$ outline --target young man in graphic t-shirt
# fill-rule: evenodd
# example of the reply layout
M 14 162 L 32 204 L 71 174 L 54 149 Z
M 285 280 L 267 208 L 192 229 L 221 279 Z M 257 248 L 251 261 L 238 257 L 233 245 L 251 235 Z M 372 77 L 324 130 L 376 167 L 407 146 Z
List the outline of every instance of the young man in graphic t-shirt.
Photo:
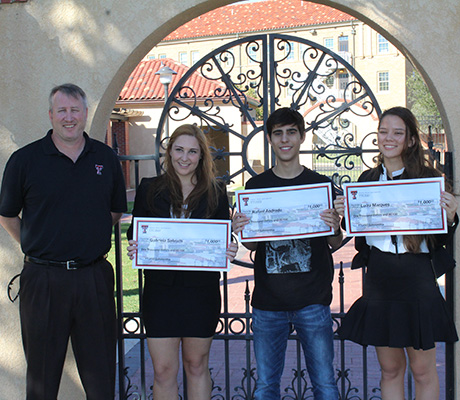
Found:
M 330 309 L 332 294 L 333 262 L 330 250 L 339 247 L 342 241 L 342 232 L 340 228 L 340 217 L 333 208 L 321 211 L 321 219 L 335 231 L 332 236 L 303 239 L 242 243 L 250 250 L 256 250 L 254 267 L 255 285 L 252 297 L 254 344 L 258 375 L 255 393 L 255 400 L 271 400 L 280 399 L 280 381 L 284 366 L 285 355 L 291 322 L 297 332 L 304 352 L 306 364 L 312 385 L 315 400 L 338 400 L 338 394 L 333 368 L 333 333 Z M 246 189 L 278 187 L 330 182 L 329 178 L 319 174 L 301 165 L 299 157 L 300 147 L 305 139 L 305 124 L 301 114 L 289 108 L 281 108 L 272 113 L 266 123 L 267 138 L 276 156 L 276 166 L 250 179 L 246 185 Z M 243 214 L 237 212 L 232 220 L 235 233 L 239 233 L 250 220 Z

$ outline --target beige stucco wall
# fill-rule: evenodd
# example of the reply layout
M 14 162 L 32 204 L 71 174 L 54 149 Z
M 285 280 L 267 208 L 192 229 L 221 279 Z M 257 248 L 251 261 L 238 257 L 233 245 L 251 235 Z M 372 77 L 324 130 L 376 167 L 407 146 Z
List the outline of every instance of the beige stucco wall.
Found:
M 87 90 L 90 106 L 89 123 L 91 136 L 102 139 L 117 95 L 132 70 L 147 52 L 165 36 L 186 21 L 210 9 L 233 2 L 229 0 L 138 0 L 134 2 L 107 0 L 81 0 L 77 2 L 66 0 L 30 0 L 26 3 L 0 4 L 0 35 L 2 42 L 0 49 L 0 169 L 2 170 L 11 151 L 43 135 L 49 126 L 46 109 L 48 93 L 52 85 L 72 81 Z M 419 68 L 429 84 L 443 116 L 444 124 L 449 136 L 449 145 L 455 156 L 459 146 L 460 114 L 457 109 L 457 96 L 460 91 L 460 81 L 456 79 L 460 56 L 460 45 L 458 41 L 460 3 L 456 0 L 339 0 L 335 1 L 323 0 L 317 2 L 341 9 L 356 16 L 387 37 Z M 0 400 L 24 398 L 24 364 L 20 341 L 17 305 L 10 304 L 5 295 L 5 288 L 12 275 L 19 272 L 21 255 L 18 246 L 0 229 L 0 337 Z M 60 399 L 84 399 L 73 367 L 66 368 Z M 455 187 L 459 188 L 457 163 Z M 457 321 L 460 307 L 457 299 Z

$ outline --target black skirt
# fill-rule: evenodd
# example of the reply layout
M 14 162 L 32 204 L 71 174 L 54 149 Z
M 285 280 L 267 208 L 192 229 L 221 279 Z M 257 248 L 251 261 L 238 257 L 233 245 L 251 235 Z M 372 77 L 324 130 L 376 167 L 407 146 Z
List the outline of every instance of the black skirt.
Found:
M 153 280 L 146 278 L 142 300 L 142 315 L 147 337 L 157 338 L 180 337 L 191 337 L 206 338 L 214 336 L 220 315 L 221 301 L 219 282 L 196 287 L 189 287 L 178 281 L 173 285 L 156 284 Z
M 444 342 L 451 343 L 458 340 L 456 329 L 450 313 L 436 283 L 428 254 L 419 254 L 405 253 L 399 255 L 383 252 L 375 248 L 371 248 L 362 296 L 351 307 L 343 320 L 338 332 L 341 339 L 346 339 L 363 345 L 367 345 L 400 348 L 410 347 L 427 350 L 435 347 L 435 342 Z

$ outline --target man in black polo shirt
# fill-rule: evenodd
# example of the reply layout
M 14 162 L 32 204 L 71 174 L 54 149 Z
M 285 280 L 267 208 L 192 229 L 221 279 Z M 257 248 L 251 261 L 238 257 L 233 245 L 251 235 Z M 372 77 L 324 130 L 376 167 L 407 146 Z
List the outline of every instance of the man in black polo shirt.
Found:
M 78 369 L 88 400 L 113 400 L 115 381 L 115 353 L 116 343 L 113 269 L 104 257 L 111 247 L 111 229 L 126 209 L 126 192 L 119 162 L 113 151 L 103 143 L 92 139 L 84 132 L 88 111 L 86 96 L 82 89 L 71 83 L 52 88 L 49 99 L 50 103 L 49 114 L 52 128 L 45 137 L 18 150 L 10 158 L 5 168 L 0 196 L 0 223 L 14 239 L 20 243 L 25 259 L 20 281 L 20 312 L 22 336 L 27 364 L 27 400 L 51 400 L 57 397 L 68 341 L 70 336 Z

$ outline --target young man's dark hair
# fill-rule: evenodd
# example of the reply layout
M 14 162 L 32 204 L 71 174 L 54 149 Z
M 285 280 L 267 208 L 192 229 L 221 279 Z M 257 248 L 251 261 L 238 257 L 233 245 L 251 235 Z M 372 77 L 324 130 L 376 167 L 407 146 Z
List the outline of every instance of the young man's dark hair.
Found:
M 280 108 L 273 112 L 269 117 L 266 122 L 266 126 L 267 132 L 270 138 L 273 130 L 275 126 L 282 125 L 280 126 L 289 125 L 295 125 L 299 130 L 301 137 L 303 138 L 305 134 L 305 124 L 303 116 L 297 111 L 287 107 L 283 107 L 285 108 Z

